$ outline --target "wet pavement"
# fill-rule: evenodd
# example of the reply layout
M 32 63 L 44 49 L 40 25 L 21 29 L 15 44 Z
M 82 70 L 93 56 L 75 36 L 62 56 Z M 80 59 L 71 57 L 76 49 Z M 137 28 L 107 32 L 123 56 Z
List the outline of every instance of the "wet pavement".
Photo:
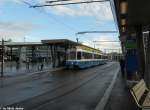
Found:
M 7 77 L 14 76 L 23 75 L 27 73 L 29 73 L 36 72 L 41 70 L 41 65 L 42 63 L 31 63 L 31 62 L 27 64 L 28 63 L 25 63 L 21 62 L 23 63 L 9 62 L 5 62 L 4 65 L 4 76 Z M 50 63 L 44 62 L 43 65 L 44 63 L 44 65 L 43 69 L 46 70 L 44 69 L 48 69 L 52 68 L 52 64 Z M 0 70 L 1 68 L 1 62 L 0 64 Z
M 106 105 L 105 104 L 105 109 L 103 110 L 139 110 L 132 96 L 131 95 L 130 91 L 126 84 L 125 79 L 123 79 L 121 73 L 119 73 L 119 75 L 113 88 L 109 99 Z
M 13 80 L 9 81 L 9 83 L 6 83 L 6 79 L 0 82 L 0 97 L 3 97 L 2 99 L 0 98 L 0 106 L 4 106 L 14 104 L 11 106 L 21 106 L 25 108 L 25 110 L 32 110 L 30 109 L 39 110 L 90 110 L 94 110 L 97 104 L 100 100 L 108 86 L 109 86 L 112 79 L 114 75 L 114 73 L 118 71 L 119 67 L 118 63 L 113 62 L 109 62 L 109 63 L 104 65 L 91 68 L 88 69 L 75 71 L 76 70 L 63 70 L 51 72 L 45 72 L 34 74 L 28 75 L 28 76 L 21 79 L 20 78 Z

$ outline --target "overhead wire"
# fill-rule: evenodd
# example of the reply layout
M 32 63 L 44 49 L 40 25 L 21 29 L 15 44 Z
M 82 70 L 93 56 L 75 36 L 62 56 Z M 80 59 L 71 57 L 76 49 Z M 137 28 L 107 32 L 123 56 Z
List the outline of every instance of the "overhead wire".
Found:
M 72 0 L 49 0 L 51 1 L 46 1 L 46 3 L 50 3 L 61 2 L 70 1 L 74 1 Z
M 35 10 L 43 14 L 45 13 L 45 15 L 49 18 L 56 22 L 57 23 L 62 25 L 69 30 L 75 33 L 76 32 L 78 32 L 78 30 L 62 22 L 54 17 L 53 17 L 46 13 L 45 12 L 45 11 L 38 10 L 37 8 L 34 8 Z M 30 8 L 32 5 L 30 3 L 23 0 L 20 0 L 21 2 L 29 6 Z
M 30 8 L 44 7 L 49 6 L 58 6 L 65 5 L 78 4 L 83 4 L 88 3 L 86 4 L 90 3 L 103 2 L 110 1 L 108 0 L 97 0 L 95 1 L 82 1 L 78 2 L 64 3 L 60 3 L 50 4 L 36 5 L 30 6 Z
M 21 0 L 21 1 L 30 7 L 33 7 L 34 8 L 41 13 L 44 13 L 40 11 L 35 7 L 53 6 L 63 5 L 78 4 L 90 3 L 101 2 L 105 2 L 110 0 L 93 1 L 94 0 L 89 1 L 85 1 L 85 0 L 82 2 L 68 3 L 64 3 L 60 4 L 60 2 L 58 5 L 58 2 L 71 1 L 73 0 L 60 0 L 54 1 L 56 0 L 50 1 L 46 1 L 46 3 L 57 3 L 55 4 L 41 5 L 36 5 L 34 6 L 27 2 L 23 0 Z M 46 15 L 58 23 L 64 26 L 68 29 L 74 32 L 78 32 L 78 34 L 85 34 L 83 32 L 79 32 L 75 29 L 68 25 L 67 25 L 54 17 L 53 17 L 46 13 Z M 116 31 L 112 31 L 109 33 L 116 33 Z M 99 33 L 101 31 L 94 31 L 94 32 Z M 91 11 L 94 16 L 93 10 L 92 12 L 92 8 L 91 10 Z M 98 44 L 93 44 L 96 46 L 97 45 L 98 47 Z M 92 32 L 90 32 L 90 33 L 94 33 Z M 91 8 L 91 5 L 90 6 Z

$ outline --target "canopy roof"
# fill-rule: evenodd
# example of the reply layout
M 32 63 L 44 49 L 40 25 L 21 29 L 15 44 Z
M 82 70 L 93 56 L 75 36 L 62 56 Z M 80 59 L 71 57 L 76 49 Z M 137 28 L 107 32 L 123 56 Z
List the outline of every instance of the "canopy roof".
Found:
M 69 46 L 67 45 L 74 46 L 78 46 L 85 49 L 85 48 L 89 50 L 92 50 L 98 52 L 96 51 L 102 52 L 99 50 L 86 45 L 84 45 L 80 43 L 75 42 L 67 39 L 53 39 L 51 40 L 42 40 L 43 45 L 44 44 L 52 45 L 56 45 Z
M 150 24 L 150 13 L 149 15 L 150 9 L 150 0 L 114 0 L 116 11 L 117 18 L 119 30 L 120 30 L 120 34 L 127 33 L 125 32 L 129 33 L 133 31 L 132 28 L 137 25 L 145 25 Z M 124 26 L 124 30 L 123 28 Z

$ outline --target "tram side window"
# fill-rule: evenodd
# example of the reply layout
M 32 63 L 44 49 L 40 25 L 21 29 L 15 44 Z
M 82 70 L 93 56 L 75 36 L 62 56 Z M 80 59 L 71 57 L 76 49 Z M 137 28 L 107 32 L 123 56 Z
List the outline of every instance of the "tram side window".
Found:
M 92 54 L 91 53 L 83 52 L 83 59 L 92 59 Z
M 80 60 L 81 58 L 81 52 L 77 52 L 77 59 Z

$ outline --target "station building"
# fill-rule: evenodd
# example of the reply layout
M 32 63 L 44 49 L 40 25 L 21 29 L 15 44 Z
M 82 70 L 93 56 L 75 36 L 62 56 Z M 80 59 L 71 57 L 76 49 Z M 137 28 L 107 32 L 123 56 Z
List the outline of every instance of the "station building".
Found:
M 63 66 L 66 60 L 79 59 L 94 59 L 107 58 L 107 55 L 103 53 L 99 50 L 73 41 L 66 39 L 53 39 L 51 40 L 41 40 L 41 42 L 5 42 L 4 45 L 4 60 L 7 61 L 26 62 L 34 62 L 32 63 L 41 62 L 51 62 L 53 67 Z M 74 52 L 78 50 L 82 50 L 81 52 L 75 53 Z M 2 49 L 2 43 L 0 46 L 1 46 Z M 2 55 L 2 52 L 1 53 Z

